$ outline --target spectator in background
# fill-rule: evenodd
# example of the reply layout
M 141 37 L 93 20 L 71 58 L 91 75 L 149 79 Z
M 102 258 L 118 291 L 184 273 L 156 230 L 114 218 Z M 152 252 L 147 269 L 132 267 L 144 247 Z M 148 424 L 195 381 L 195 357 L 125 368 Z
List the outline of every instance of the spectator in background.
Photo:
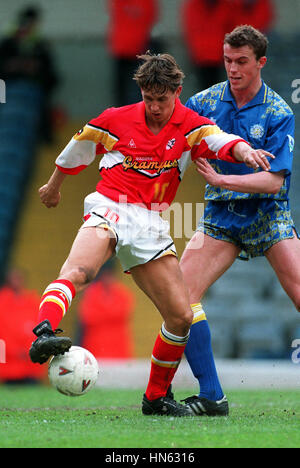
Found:
M 272 0 L 183 0 L 181 15 L 183 36 L 191 61 L 194 66 L 199 88 L 203 90 L 225 79 L 223 63 L 223 41 L 225 34 L 233 30 L 235 26 L 242 24 L 248 24 L 265 32 L 269 31 L 274 16 Z
M 44 40 L 40 37 L 38 28 L 40 23 L 41 15 L 40 11 L 34 7 L 26 7 L 20 11 L 11 29 L 0 42 L 0 78 L 6 81 L 6 103 L 0 105 L 0 197 L 1 201 L 0 210 L 1 223 L 0 228 L 0 284 L 3 285 L 10 260 L 10 256 L 14 241 L 14 235 L 18 226 L 19 215 L 24 200 L 24 196 L 34 168 L 38 144 L 43 141 L 51 143 L 52 139 L 51 95 L 57 82 L 57 77 L 49 49 Z
M 115 67 L 114 72 L 115 81 L 114 84 L 115 106 L 121 106 L 131 104 L 140 100 L 141 96 L 132 78 L 138 65 L 137 55 L 144 54 L 150 47 L 152 50 L 151 37 L 151 32 L 158 18 L 158 4 L 157 0 L 108 0 L 109 15 L 110 19 L 108 29 L 108 45 L 109 51 L 114 60 Z
M 223 44 L 224 34 L 231 29 L 232 21 L 232 2 L 229 0 L 183 0 L 182 9 L 181 13 L 183 36 L 192 63 L 194 67 L 200 89 L 205 89 L 217 82 L 222 81 L 223 77 Z
M 25 274 L 19 270 L 13 269 L 7 275 L 5 284 L 0 290 L 0 320 L 1 326 L 0 335 L 0 339 L 5 342 L 5 363 L 0 363 L 0 382 L 9 384 L 18 383 L 18 384 L 39 382 L 45 373 L 45 369 L 34 365 L 31 361 L 26 351 L 33 340 L 32 327 L 34 326 L 39 307 L 40 298 L 37 292 L 26 289 L 25 284 Z
M 80 341 L 82 346 L 92 352 L 97 359 L 107 358 L 112 359 L 129 359 L 133 357 L 133 340 L 131 332 L 131 320 L 134 310 L 135 302 L 135 298 L 130 289 L 117 279 L 114 269 L 114 263 L 108 262 L 102 269 L 95 281 L 86 289 L 79 305 L 79 316 L 81 340 Z
M 41 110 L 41 136 L 44 141 L 48 142 L 52 142 L 51 100 L 52 93 L 58 83 L 58 77 L 51 54 L 49 46 L 45 40 L 41 38 L 39 28 L 41 21 L 41 12 L 37 7 L 29 6 L 20 11 L 13 26 L 9 32 L 2 40 L 0 44 L 0 76 L 7 83 L 13 80 L 23 80 L 35 83 L 40 87 L 42 92 L 41 97 L 42 101 Z
M 272 0 L 233 0 L 234 4 L 233 13 L 234 22 L 233 27 L 243 24 L 248 24 L 259 30 L 263 33 L 266 34 L 270 32 L 275 16 L 274 6 Z

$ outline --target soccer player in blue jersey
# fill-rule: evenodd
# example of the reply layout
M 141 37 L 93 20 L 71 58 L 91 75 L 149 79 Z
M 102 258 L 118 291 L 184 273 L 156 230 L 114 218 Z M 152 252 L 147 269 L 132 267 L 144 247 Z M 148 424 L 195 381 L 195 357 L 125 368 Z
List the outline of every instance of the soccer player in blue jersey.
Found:
M 300 242 L 291 215 L 288 196 L 292 166 L 294 139 L 294 114 L 285 101 L 262 80 L 261 72 L 266 63 L 267 38 L 259 31 L 248 25 L 238 27 L 224 37 L 224 59 L 228 80 L 196 94 L 187 101 L 186 105 L 200 114 L 213 120 L 226 132 L 238 134 L 246 140 L 256 149 L 261 148 L 275 155 L 277 159 L 271 160 L 271 170 L 267 172 L 249 170 L 244 166 L 218 161 L 198 163 L 198 171 L 207 180 L 206 194 L 207 206 L 195 234 L 181 259 L 181 266 L 190 294 L 190 299 L 194 313 L 194 320 L 185 353 L 190 366 L 200 385 L 200 395 L 186 398 L 186 403 L 197 415 L 228 415 L 228 402 L 223 393 L 218 377 L 212 352 L 209 327 L 200 302 L 208 288 L 233 264 L 238 256 L 246 259 L 264 255 L 272 266 L 282 286 L 300 312 Z M 200 248 L 194 248 L 203 235 L 205 244 Z

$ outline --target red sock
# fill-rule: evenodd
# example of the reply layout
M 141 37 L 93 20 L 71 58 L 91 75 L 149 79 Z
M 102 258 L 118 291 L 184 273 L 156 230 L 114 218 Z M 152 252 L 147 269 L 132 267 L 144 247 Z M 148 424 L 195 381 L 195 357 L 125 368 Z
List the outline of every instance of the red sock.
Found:
M 47 287 L 42 297 L 38 317 L 39 323 L 45 320 L 49 320 L 53 330 L 57 329 L 58 326 L 71 304 L 72 300 L 75 296 L 76 293 L 73 285 L 70 281 L 66 280 L 56 280 Z
M 149 400 L 153 400 L 165 396 L 180 363 L 189 335 L 182 337 L 175 336 L 167 331 L 163 324 L 161 331 L 158 336 L 154 346 L 151 362 L 151 369 L 150 376 L 146 392 L 146 396 Z

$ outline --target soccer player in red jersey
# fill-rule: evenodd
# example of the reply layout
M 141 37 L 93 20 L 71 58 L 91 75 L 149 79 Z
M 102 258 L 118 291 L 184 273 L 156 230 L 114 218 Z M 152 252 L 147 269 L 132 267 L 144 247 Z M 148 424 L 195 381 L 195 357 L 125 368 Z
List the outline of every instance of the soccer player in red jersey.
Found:
M 179 416 L 190 415 L 189 410 L 175 401 L 170 391 L 170 386 L 186 346 L 193 317 L 186 286 L 183 281 L 168 223 L 160 218 L 160 212 L 168 208 L 175 196 L 178 186 L 189 163 L 200 158 L 218 158 L 232 162 L 243 162 L 254 168 L 269 169 L 269 164 L 265 157 L 265 152 L 254 150 L 243 140 L 237 136 L 224 133 L 214 123 L 182 105 L 179 99 L 184 76 L 173 57 L 167 54 L 157 55 L 147 54 L 139 58 L 143 61 L 134 77 L 141 90 L 143 100 L 135 105 L 108 109 L 91 121 L 75 135 L 56 160 L 56 168 L 48 183 L 39 189 L 41 201 L 49 208 L 57 206 L 60 200 L 60 188 L 66 176 L 76 174 L 92 163 L 97 155 L 103 155 L 100 165 L 101 179 L 95 192 L 85 198 L 85 221 L 77 235 L 68 257 L 60 272 L 59 278 L 47 287 L 42 298 L 37 327 L 33 330 L 37 338 L 29 351 L 33 362 L 45 363 L 52 354 L 61 354 L 70 348 L 71 340 L 66 337 L 57 337 L 55 331 L 76 293 L 93 280 L 101 267 L 115 253 L 121 262 L 124 271 L 130 272 L 135 282 L 153 302 L 162 316 L 164 322 L 153 349 L 149 382 L 142 403 L 143 413 Z

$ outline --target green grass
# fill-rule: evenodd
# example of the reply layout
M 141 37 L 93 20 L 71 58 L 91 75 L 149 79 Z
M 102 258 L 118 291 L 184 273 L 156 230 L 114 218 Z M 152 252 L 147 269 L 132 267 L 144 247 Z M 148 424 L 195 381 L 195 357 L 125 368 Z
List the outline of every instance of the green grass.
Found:
M 298 391 L 232 391 L 227 393 L 230 403 L 230 418 L 190 418 L 146 417 L 141 414 L 140 405 L 142 390 L 113 390 L 95 389 L 85 396 L 76 398 L 65 397 L 49 387 L 9 387 L 1 386 L 0 391 L 0 448 L 32 448 L 55 447 L 78 448 L 84 447 L 121 448 L 221 448 L 256 447 L 291 448 L 300 447 L 300 400 Z M 186 397 L 190 392 L 177 391 L 176 399 Z

